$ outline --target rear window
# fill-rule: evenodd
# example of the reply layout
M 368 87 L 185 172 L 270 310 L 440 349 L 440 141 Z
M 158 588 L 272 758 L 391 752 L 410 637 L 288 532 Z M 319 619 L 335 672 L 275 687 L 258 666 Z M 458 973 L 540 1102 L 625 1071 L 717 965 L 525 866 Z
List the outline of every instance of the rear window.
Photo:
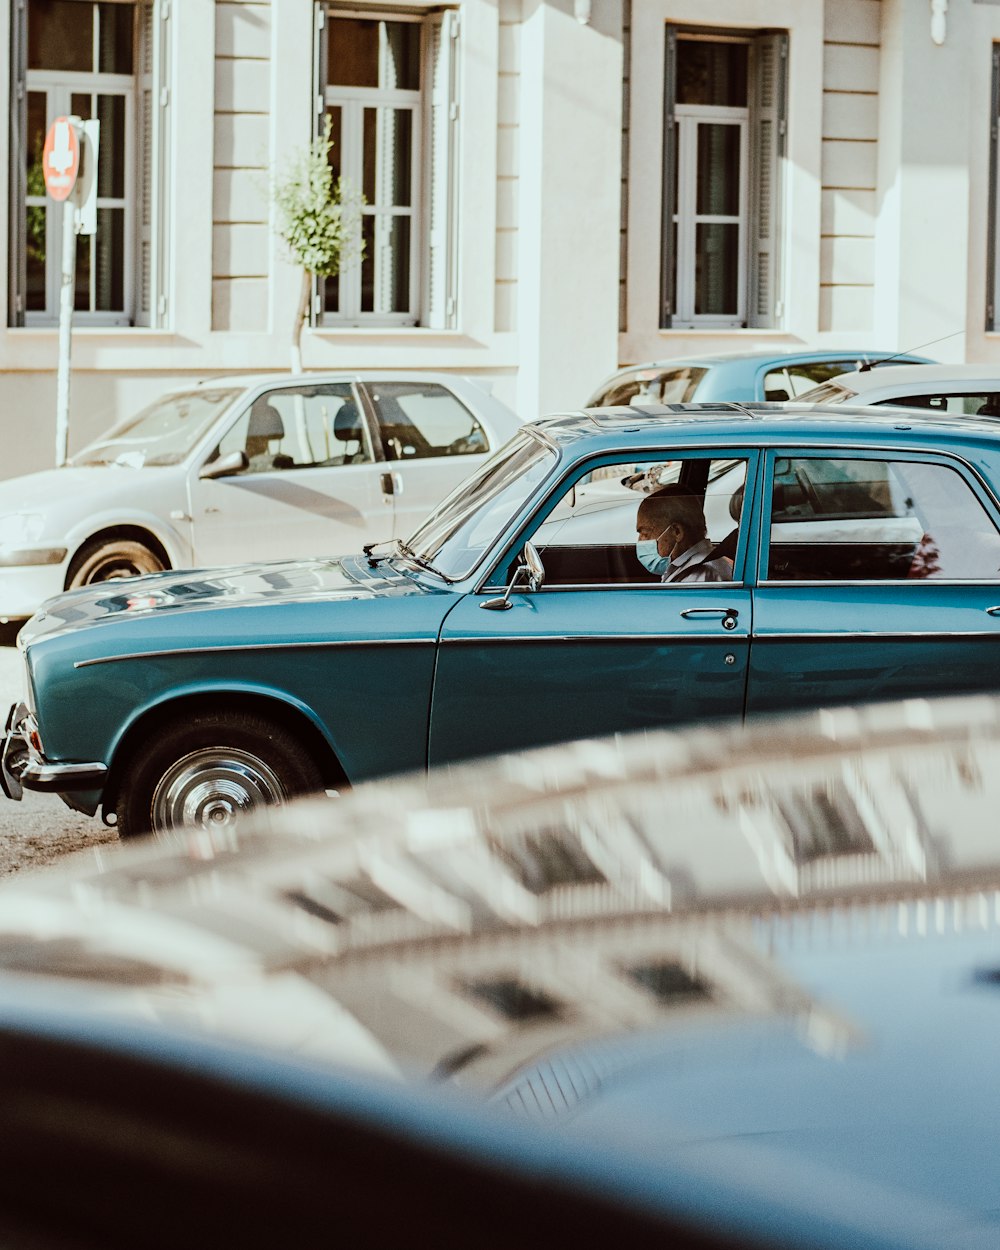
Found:
M 620 378 L 607 390 L 593 401 L 590 407 L 625 406 L 634 401 L 656 403 L 679 403 L 692 402 L 698 387 L 707 370 L 696 366 L 655 371 L 643 370 L 624 378 Z

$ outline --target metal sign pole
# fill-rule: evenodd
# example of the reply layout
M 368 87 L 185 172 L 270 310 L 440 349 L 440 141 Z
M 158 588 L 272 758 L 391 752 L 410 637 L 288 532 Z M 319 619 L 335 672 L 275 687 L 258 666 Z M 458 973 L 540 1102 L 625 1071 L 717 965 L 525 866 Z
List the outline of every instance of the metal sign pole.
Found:
M 63 202 L 63 228 L 59 320 L 55 451 L 57 468 L 66 464 L 68 448 L 70 390 L 70 367 L 72 324 L 75 287 L 76 236 L 76 205 L 72 196 Z

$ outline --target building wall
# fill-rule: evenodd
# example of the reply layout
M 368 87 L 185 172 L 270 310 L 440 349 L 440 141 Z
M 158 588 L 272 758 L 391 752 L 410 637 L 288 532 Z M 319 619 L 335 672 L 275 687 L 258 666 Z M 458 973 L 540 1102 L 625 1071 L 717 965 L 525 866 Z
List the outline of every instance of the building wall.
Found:
M 877 200 L 878 96 L 880 57 L 881 0 L 832 0 L 824 5 L 824 60 L 823 69 L 821 238 L 819 330 L 864 333 L 874 331 L 875 236 Z

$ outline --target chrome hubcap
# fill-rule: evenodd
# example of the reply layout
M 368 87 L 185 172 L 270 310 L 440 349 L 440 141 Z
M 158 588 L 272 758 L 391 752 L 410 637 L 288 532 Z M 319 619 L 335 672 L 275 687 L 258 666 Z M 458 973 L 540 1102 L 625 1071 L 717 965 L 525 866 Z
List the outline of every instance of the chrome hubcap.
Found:
M 158 833 L 184 827 L 215 829 L 228 827 L 257 809 L 282 803 L 285 793 L 278 776 L 259 758 L 246 752 L 224 747 L 208 747 L 189 754 L 173 765 L 165 774 L 154 791 L 151 808 L 152 828 Z

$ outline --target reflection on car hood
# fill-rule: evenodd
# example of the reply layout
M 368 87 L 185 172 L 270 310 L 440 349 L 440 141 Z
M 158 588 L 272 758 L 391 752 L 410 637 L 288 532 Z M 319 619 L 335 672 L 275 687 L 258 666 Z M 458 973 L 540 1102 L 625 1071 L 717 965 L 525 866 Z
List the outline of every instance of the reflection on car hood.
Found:
M 370 598 L 385 594 L 413 593 L 416 584 L 383 562 L 371 571 L 363 557 L 343 560 L 313 559 L 158 573 L 121 581 L 110 581 L 68 592 L 48 600 L 20 632 L 25 645 L 42 636 L 72 627 L 160 613 L 281 602 L 302 602 L 335 598 Z
M 0 975 L 92 987 L 103 1006 L 259 1035 L 276 1044 L 460 1083 L 512 1109 L 645 1155 L 684 1153 L 725 1166 L 733 1142 L 760 1141 L 777 1183 L 827 1203 L 908 1203 L 938 1244 L 995 1244 L 1000 1197 L 1000 1088 L 995 1061 L 1000 1009 L 1000 851 L 995 828 L 1000 795 L 1000 701 L 981 699 L 833 711 L 743 728 L 666 732 L 546 749 L 419 778 L 363 786 L 346 798 L 277 810 L 266 825 L 223 836 L 196 833 L 108 851 L 0 887 Z

